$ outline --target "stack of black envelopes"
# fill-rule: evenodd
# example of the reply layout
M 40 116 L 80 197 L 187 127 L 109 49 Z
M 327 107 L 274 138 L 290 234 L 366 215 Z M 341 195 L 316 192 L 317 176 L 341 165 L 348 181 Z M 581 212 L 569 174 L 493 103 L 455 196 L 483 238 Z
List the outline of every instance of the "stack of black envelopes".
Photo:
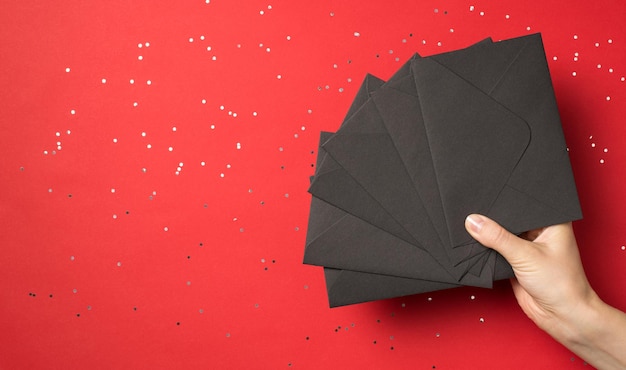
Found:
M 386 82 L 371 75 L 367 75 L 337 133 L 321 132 L 316 171 L 309 188 L 312 198 L 304 259 L 304 263 L 324 267 L 329 302 L 331 307 L 464 286 L 491 287 L 494 280 L 513 277 L 512 269 L 503 257 L 473 240 L 464 228 L 464 220 L 469 213 L 480 213 L 492 218 L 515 234 L 551 225 L 575 220 L 582 217 L 541 36 L 535 34 L 496 42 L 487 39 L 464 49 L 422 58 L 416 54 Z

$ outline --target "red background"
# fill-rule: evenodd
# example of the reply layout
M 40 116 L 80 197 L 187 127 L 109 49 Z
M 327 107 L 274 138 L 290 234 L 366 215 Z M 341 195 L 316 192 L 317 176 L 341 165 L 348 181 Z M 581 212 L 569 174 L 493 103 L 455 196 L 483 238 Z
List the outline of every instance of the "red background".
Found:
M 465 288 L 331 309 L 327 307 L 322 269 L 301 264 L 310 198 L 306 191 L 315 159 L 319 131 L 336 131 L 366 72 L 386 79 L 415 52 L 425 55 L 461 48 L 491 35 L 496 40 L 542 31 L 585 219 L 574 224 L 583 260 L 593 286 L 606 302 L 625 310 L 626 245 L 623 185 L 626 165 L 624 116 L 626 107 L 626 3 L 615 1 L 485 1 L 477 0 L 379 1 L 196 1 L 164 2 L 122 1 L 87 2 L 74 0 L 59 2 L 4 1 L 0 8 L 0 141 L 3 154 L 0 158 L 0 368 L 9 369 L 333 368 L 458 369 L 590 368 L 534 326 L 519 309 L 507 282 L 499 282 L 493 290 Z

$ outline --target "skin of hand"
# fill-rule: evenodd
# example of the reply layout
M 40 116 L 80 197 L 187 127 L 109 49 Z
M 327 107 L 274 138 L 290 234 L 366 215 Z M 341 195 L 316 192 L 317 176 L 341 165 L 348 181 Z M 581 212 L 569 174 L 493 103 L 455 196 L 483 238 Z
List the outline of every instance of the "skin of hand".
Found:
M 590 285 L 584 272 L 571 222 L 528 232 L 519 237 L 508 232 L 494 221 L 483 215 L 472 214 L 467 217 L 465 224 L 467 230 L 473 238 L 485 246 L 494 249 L 507 259 L 513 268 L 516 278 L 511 279 L 512 288 L 521 308 L 535 324 L 589 363 L 600 369 L 626 369 L 626 314 L 606 304 L 599 298 Z

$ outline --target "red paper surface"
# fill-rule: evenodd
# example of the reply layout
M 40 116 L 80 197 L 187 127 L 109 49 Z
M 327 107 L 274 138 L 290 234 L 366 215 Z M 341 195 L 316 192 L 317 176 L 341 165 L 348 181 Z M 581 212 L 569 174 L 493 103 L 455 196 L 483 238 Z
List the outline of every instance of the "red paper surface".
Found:
M 457 369 L 590 368 L 534 326 L 519 309 L 507 282 L 499 282 L 493 290 L 466 288 L 331 309 L 327 307 L 322 269 L 301 264 L 310 198 L 307 189 L 315 158 L 319 131 L 336 131 L 366 72 L 386 79 L 415 52 L 426 55 L 464 47 L 491 35 L 495 40 L 542 32 L 585 219 L 574 224 L 584 264 L 592 285 L 605 301 L 623 310 L 626 304 L 622 283 L 626 277 L 626 245 L 623 183 L 625 178 L 626 36 L 624 25 L 625 5 L 615 1 L 450 1 L 340 2 L 249 1 L 239 4 L 222 0 L 174 2 L 5 2 L 0 8 L 0 136 L 2 145 L 0 199 L 0 369 L 81 369 L 332 368 Z

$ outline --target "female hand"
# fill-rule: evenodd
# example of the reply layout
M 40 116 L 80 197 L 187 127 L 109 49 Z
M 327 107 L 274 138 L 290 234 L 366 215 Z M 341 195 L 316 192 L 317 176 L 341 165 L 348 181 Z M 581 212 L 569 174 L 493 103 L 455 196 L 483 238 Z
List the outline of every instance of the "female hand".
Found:
M 474 214 L 467 217 L 465 224 L 467 230 L 478 242 L 499 252 L 512 266 L 516 277 L 511 282 L 514 293 L 521 308 L 531 320 L 561 343 L 596 367 L 610 369 L 626 369 L 626 315 L 602 302 L 590 285 L 584 272 L 571 223 L 550 226 L 540 230 L 533 230 L 519 237 L 508 232 L 494 221 L 484 216 Z

